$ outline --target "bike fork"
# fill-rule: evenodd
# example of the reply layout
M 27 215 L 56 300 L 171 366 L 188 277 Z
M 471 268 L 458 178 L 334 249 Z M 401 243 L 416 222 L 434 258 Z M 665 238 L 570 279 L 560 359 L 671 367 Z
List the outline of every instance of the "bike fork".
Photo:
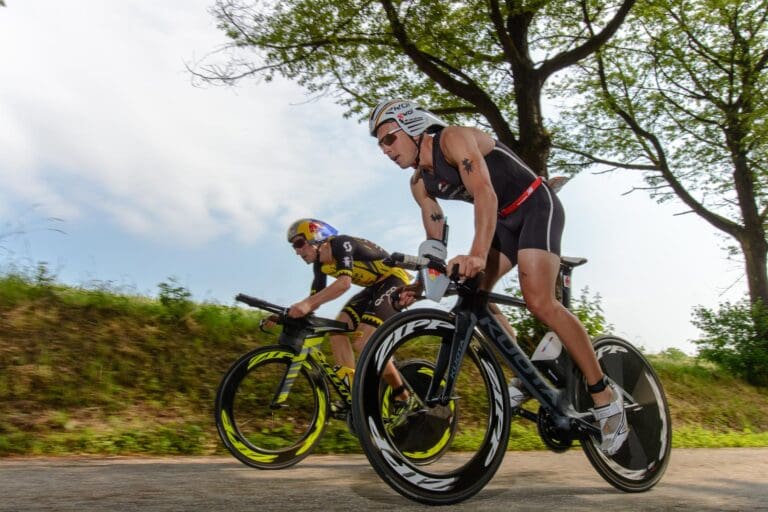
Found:
M 301 351 L 292 358 L 291 362 L 282 378 L 271 403 L 269 408 L 276 409 L 286 406 L 285 402 L 287 399 L 293 384 L 301 369 L 305 363 L 310 352 L 324 340 L 321 336 L 314 338 L 307 338 L 302 345 Z
M 477 318 L 475 314 L 469 311 L 459 311 L 456 315 L 455 328 L 451 342 L 443 340 L 440 347 L 433 377 L 426 395 L 426 402 L 428 406 L 446 405 L 458 397 L 452 396 L 460 366 L 477 322 Z M 444 380 L 445 386 L 440 393 L 440 384 Z

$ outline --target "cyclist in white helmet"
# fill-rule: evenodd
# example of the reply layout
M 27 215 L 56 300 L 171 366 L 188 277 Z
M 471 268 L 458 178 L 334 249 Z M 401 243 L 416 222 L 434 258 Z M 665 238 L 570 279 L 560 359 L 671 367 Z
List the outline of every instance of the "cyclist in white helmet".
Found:
M 309 296 L 290 306 L 288 316 L 295 318 L 302 317 L 314 311 L 320 306 L 341 296 L 354 284 L 364 288 L 346 303 L 337 318 L 355 331 L 353 344 L 356 351 L 361 351 L 376 328 L 396 312 L 390 299 L 393 293 L 409 283 L 411 277 L 402 269 L 386 265 L 383 261 L 389 255 L 383 248 L 365 239 L 339 234 L 337 230 L 328 223 L 316 219 L 304 218 L 293 222 L 287 232 L 287 239 L 298 256 L 313 267 L 314 278 Z M 414 407 L 413 398 L 406 389 L 399 373 L 390 360 L 385 368 L 384 377 L 393 390 L 392 395 L 395 401 L 394 423 L 405 421 L 405 414 Z M 355 364 L 355 358 L 347 335 L 330 335 L 330 342 L 335 361 L 341 370 L 351 374 Z M 335 281 L 327 286 L 327 276 L 336 277 Z M 392 423 L 391 428 L 399 426 Z
M 621 391 L 605 380 L 585 328 L 554 296 L 560 263 L 560 243 L 564 222 L 564 212 L 560 202 L 547 183 L 525 164 L 515 153 L 483 131 L 472 127 L 450 126 L 411 100 L 393 99 L 380 102 L 369 116 L 369 134 L 376 138 L 383 153 L 403 169 L 415 168 L 410 184 L 413 196 L 419 206 L 427 237 L 440 240 L 443 231 L 444 215 L 436 199 L 459 199 L 473 204 L 475 232 L 473 241 L 468 253 L 455 256 L 448 263 L 448 269 L 458 265 L 459 274 L 468 278 L 485 271 L 482 288 L 490 291 L 501 277 L 517 264 L 521 289 L 529 310 L 559 336 L 586 378 L 595 406 L 595 415 L 603 432 L 602 449 L 609 454 L 615 454 L 627 438 L 628 432 Z M 514 331 L 497 306 L 491 305 L 493 311 L 512 336 Z M 401 294 L 401 305 L 408 305 L 415 299 L 410 291 Z

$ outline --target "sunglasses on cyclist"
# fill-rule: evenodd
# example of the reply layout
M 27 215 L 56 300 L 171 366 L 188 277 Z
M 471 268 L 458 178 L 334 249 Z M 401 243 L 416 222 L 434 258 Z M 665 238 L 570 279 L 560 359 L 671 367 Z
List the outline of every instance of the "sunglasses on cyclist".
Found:
M 398 127 L 388 132 L 378 140 L 379 146 L 391 146 L 395 141 L 397 137 L 395 135 L 397 132 L 402 130 L 402 128 Z
M 306 239 L 302 237 L 300 237 L 291 242 L 292 247 L 295 249 L 300 249 L 306 245 L 308 243 Z

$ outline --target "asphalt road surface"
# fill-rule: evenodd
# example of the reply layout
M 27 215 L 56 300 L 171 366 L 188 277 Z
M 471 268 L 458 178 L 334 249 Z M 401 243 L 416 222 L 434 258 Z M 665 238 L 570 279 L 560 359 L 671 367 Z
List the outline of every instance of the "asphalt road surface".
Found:
M 251 469 L 228 457 L 170 458 L 0 458 L 0 511 L 225 511 L 290 511 L 371 510 L 564 511 L 585 510 L 597 512 L 632 511 L 768 511 L 768 449 L 673 449 L 671 462 L 661 482 L 648 493 L 626 494 L 614 489 L 600 478 L 579 450 L 559 455 L 547 452 L 509 452 L 498 472 L 485 489 L 469 500 L 457 505 L 435 508 L 414 503 L 402 497 L 382 482 L 363 456 L 311 456 L 290 469 L 271 471 Z

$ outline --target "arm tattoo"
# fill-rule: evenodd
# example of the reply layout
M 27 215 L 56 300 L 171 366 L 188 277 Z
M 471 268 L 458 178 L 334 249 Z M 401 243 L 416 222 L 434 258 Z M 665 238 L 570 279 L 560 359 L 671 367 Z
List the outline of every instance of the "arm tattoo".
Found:
M 462 160 L 462 162 L 463 170 L 469 173 L 473 172 L 474 169 L 473 169 L 471 160 L 470 160 L 466 158 Z
M 442 214 L 438 212 L 435 212 L 430 215 L 430 216 L 432 220 L 436 222 L 440 222 L 443 218 L 443 216 Z

